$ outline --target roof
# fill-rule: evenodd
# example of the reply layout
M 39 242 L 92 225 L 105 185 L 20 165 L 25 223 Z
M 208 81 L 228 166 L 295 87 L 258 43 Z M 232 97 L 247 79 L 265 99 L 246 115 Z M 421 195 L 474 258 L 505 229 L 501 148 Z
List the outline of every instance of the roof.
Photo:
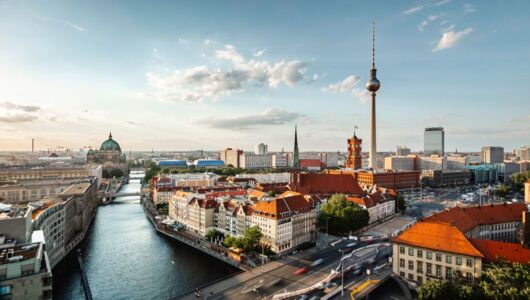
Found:
M 110 134 L 109 133 L 109 138 L 101 144 L 100 149 L 100 151 L 117 151 L 121 152 L 121 150 L 120 146 L 116 141 L 112 139 L 112 135 Z
M 187 167 L 187 162 L 183 160 L 162 160 L 164 161 L 159 161 L 157 164 L 160 166 L 165 166 L 182 165 L 186 165 Z
M 85 193 L 87 189 L 91 186 L 91 183 L 87 182 L 83 183 L 80 183 L 74 184 L 69 187 L 60 194 L 62 195 L 81 195 Z
M 526 205 L 523 203 L 508 204 L 504 204 L 468 207 L 455 207 L 445 211 L 437 213 L 424 219 L 425 222 L 436 222 L 440 221 L 449 223 L 453 222 L 458 229 L 465 233 L 480 225 L 487 225 L 511 222 L 520 222 L 522 217 L 522 212 L 526 210 Z
M 516 243 L 509 243 L 497 241 L 489 240 L 474 239 L 470 239 L 471 243 L 484 255 L 484 260 L 488 263 L 492 263 L 496 261 L 501 258 L 509 262 L 526 263 L 530 263 L 530 249 L 525 248 L 521 245 Z
M 217 202 L 213 200 L 209 200 L 196 198 L 194 196 L 188 203 L 188 205 L 195 205 L 196 202 L 201 208 L 202 208 L 211 209 L 209 208 L 214 208 L 217 206 Z
M 354 195 L 359 195 L 365 193 L 352 174 L 306 174 L 302 173 L 299 174 L 300 180 L 299 184 L 295 188 L 295 190 L 305 194 L 327 194 L 340 193 Z
M 300 195 L 296 195 L 284 197 L 279 197 L 275 199 L 267 201 L 260 201 L 255 205 L 253 209 L 255 214 L 274 219 L 280 219 L 285 218 L 297 213 L 302 212 L 310 211 L 312 208 L 310 204 L 303 195 L 299 194 Z
M 398 236 L 392 239 L 393 242 L 424 248 L 446 252 L 471 256 L 476 257 L 484 257 L 473 245 L 458 228 L 448 223 L 438 222 L 418 222 Z
M 220 160 L 210 160 L 201 159 L 193 161 L 195 162 L 192 163 L 197 166 L 222 166 L 224 165 L 224 161 Z

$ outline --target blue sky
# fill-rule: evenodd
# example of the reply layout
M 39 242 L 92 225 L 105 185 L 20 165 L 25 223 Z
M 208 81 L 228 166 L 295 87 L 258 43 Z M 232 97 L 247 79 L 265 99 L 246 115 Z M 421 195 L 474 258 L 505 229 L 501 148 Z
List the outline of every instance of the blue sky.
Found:
M 0 150 L 29 149 L 32 136 L 38 148 L 98 146 L 111 130 L 124 149 L 151 150 L 217 149 L 235 147 L 251 150 L 256 143 L 265 142 L 271 150 L 291 150 L 294 124 L 298 124 L 301 150 L 343 151 L 355 124 L 368 149 L 369 107 L 363 87 L 369 73 L 371 49 L 371 22 L 376 21 L 376 65 L 381 85 L 377 100 L 378 150 L 394 150 L 396 145 L 406 145 L 415 150 L 422 150 L 424 126 L 445 126 L 447 150 L 475 151 L 484 145 L 499 145 L 508 150 L 530 143 L 530 39 L 530 3 L 525 1 L 290 1 L 23 1 L 0 0 Z

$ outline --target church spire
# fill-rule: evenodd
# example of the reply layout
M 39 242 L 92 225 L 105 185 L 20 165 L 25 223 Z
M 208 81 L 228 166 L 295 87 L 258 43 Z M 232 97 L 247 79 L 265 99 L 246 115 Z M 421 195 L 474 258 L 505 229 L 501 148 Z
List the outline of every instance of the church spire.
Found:
M 112 139 L 112 134 L 110 130 L 109 133 L 109 139 Z
M 299 152 L 297 134 L 297 125 L 295 125 L 295 133 L 294 144 L 293 159 L 293 163 L 292 165 L 294 169 L 299 169 L 300 165 L 299 158 Z

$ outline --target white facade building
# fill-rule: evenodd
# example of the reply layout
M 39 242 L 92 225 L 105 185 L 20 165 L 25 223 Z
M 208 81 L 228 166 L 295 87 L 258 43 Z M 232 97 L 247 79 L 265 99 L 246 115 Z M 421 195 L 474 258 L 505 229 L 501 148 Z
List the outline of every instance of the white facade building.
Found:
M 246 153 L 241 155 L 240 156 L 240 164 L 241 168 L 248 169 L 263 169 L 272 168 L 272 154 L 258 154 Z
M 255 151 L 254 153 L 258 155 L 263 155 L 268 153 L 268 147 L 267 145 L 263 143 L 258 143 L 260 144 L 255 145 Z

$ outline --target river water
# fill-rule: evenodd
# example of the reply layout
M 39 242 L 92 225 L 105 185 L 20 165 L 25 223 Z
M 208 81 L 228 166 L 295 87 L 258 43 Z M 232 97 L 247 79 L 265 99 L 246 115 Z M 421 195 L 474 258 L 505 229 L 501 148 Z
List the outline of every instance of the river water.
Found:
M 83 261 L 94 299 L 166 299 L 180 295 L 197 287 L 237 272 L 235 268 L 188 246 L 158 234 L 145 216 L 138 196 L 116 198 L 111 204 L 99 207 L 87 236 L 80 246 L 84 253 Z M 85 295 L 83 290 L 80 272 L 75 250 L 53 269 L 53 291 L 54 299 L 84 299 Z M 131 180 L 129 184 L 123 186 L 120 193 L 138 192 L 141 186 L 139 180 Z

